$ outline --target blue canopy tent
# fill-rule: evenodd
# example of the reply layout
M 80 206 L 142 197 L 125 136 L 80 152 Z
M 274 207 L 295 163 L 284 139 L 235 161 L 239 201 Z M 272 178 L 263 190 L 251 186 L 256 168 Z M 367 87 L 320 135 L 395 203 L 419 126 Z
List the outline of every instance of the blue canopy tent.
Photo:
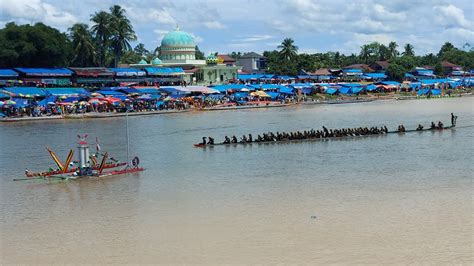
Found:
M 280 86 L 278 91 L 282 94 L 293 95 L 295 94 L 293 89 L 288 87 L 282 86 Z
M 101 94 L 105 96 L 110 96 L 114 97 L 121 96 L 127 96 L 123 93 L 118 91 L 110 90 L 99 90 L 94 92 Z
M 431 92 L 432 95 L 441 95 L 441 89 L 432 89 Z
M 55 96 L 48 96 L 48 97 L 38 102 L 37 103 L 38 106 L 42 107 L 46 107 L 48 105 L 54 105 L 57 99 L 57 97 Z
M 146 67 L 145 70 L 148 74 L 149 75 L 167 76 L 178 75 L 183 75 L 185 74 L 184 70 L 180 67 L 171 68 L 163 67 Z
M 11 98 L 10 95 L 0 92 L 0 99 L 7 99 Z
M 15 68 L 15 70 L 20 72 L 26 75 L 27 76 L 70 76 L 74 73 L 70 69 L 64 68 Z
M 420 95 L 425 95 L 430 94 L 431 89 L 419 89 L 417 93 L 417 95 L 422 96 Z
M 20 97 L 24 97 L 27 95 L 29 95 L 35 97 L 42 97 L 47 95 L 47 93 L 43 90 L 41 88 L 33 87 L 5 87 L 4 90 L 14 94 Z
M 369 79 L 383 79 L 387 78 L 387 75 L 384 73 L 365 73 L 361 76 L 364 78 Z
M 19 76 L 19 74 L 13 70 L 11 69 L 0 69 L 0 77 L 7 78 L 14 78 Z
M 18 108 L 22 108 L 27 107 L 31 105 L 28 99 L 18 98 L 12 98 L 11 100 L 15 102 L 14 107 Z
M 341 88 L 339 90 L 340 93 L 345 94 L 357 94 L 364 90 L 364 86 L 360 84 L 356 83 L 348 83 L 346 84 L 340 84 Z
M 117 77 L 128 77 L 141 76 L 145 76 L 146 74 L 146 72 L 142 70 L 133 68 L 110 68 L 110 70 L 114 72 Z
M 241 80 L 246 80 L 246 81 L 250 80 L 254 80 L 261 79 L 265 78 L 265 75 L 259 74 L 238 74 L 238 77 L 237 78 Z
M 247 92 L 237 92 L 233 94 L 233 97 L 236 99 L 241 99 L 249 96 L 249 93 Z
M 254 89 L 250 86 L 247 86 L 243 84 L 227 84 L 223 85 L 217 85 L 211 88 L 221 92 L 225 92 L 229 90 L 235 90 L 239 91 L 243 89 L 247 89 L 252 90 Z
M 366 90 L 372 92 L 377 90 L 377 86 L 373 84 L 370 84 L 366 86 Z
M 153 87 L 148 87 L 150 88 L 133 88 L 136 89 L 141 93 L 144 94 L 159 94 L 163 91 L 159 91 L 161 90 Z
M 209 94 L 204 98 L 208 99 L 212 99 L 217 100 L 221 99 L 226 95 L 222 94 Z
M 44 89 L 48 94 L 56 96 L 85 96 L 90 97 L 91 93 L 86 90 L 82 88 L 46 88 Z
M 278 98 L 280 95 L 280 93 L 276 92 L 266 92 L 266 94 L 268 94 L 271 98 L 273 100 L 279 99 Z
M 338 89 L 331 87 L 329 88 L 327 88 L 325 92 L 327 94 L 328 94 L 332 95 L 337 93 L 338 91 Z

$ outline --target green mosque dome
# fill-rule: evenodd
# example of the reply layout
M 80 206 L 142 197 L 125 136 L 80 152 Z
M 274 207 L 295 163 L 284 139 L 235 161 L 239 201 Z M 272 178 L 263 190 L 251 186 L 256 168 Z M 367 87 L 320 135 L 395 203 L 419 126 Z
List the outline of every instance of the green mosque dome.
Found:
M 218 59 L 216 55 L 214 53 L 210 53 L 206 58 L 206 63 L 209 64 L 217 64 Z
M 142 59 L 141 59 L 138 64 L 143 65 L 147 65 L 148 63 L 146 60 Z
M 162 65 L 162 61 L 158 58 L 154 58 L 151 62 L 152 65 Z
M 180 31 L 177 27 L 176 30 L 168 32 L 163 38 L 161 44 L 161 46 L 175 47 L 195 47 L 195 44 L 194 39 L 191 34 L 188 33 L 183 31 Z

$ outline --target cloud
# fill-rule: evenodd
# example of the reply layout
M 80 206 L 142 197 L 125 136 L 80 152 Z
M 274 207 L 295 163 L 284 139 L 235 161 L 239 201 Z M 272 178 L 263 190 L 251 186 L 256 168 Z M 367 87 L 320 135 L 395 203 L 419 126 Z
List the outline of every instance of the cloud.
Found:
M 210 29 L 224 29 L 227 27 L 221 23 L 217 21 L 208 21 L 203 23 L 205 27 L 206 27 Z
M 176 25 L 177 23 L 175 19 L 171 13 L 171 11 L 166 8 L 159 8 L 161 9 L 153 8 L 146 8 L 130 6 L 123 6 L 127 11 L 127 15 L 133 22 L 142 23 L 164 24 L 167 25 Z
M 252 35 L 248 36 L 241 36 L 237 39 L 234 41 L 243 42 L 254 42 L 268 40 L 274 38 L 273 36 L 269 35 Z
M 78 21 L 76 17 L 70 13 L 60 9 L 53 5 L 40 0 L 18 0 L 12 1 L 4 0 L 0 0 L 0 5 L 3 9 L 0 13 L 0 21 L 14 21 L 18 23 L 30 23 L 43 22 L 51 26 L 58 27 L 62 29 L 66 29 L 70 27 Z
M 435 17 L 437 22 L 444 26 L 449 27 L 447 28 L 457 27 L 468 28 L 473 24 L 467 20 L 464 15 L 464 11 L 461 9 L 451 4 L 450 4 L 446 6 L 436 6 L 432 8 L 439 14 Z

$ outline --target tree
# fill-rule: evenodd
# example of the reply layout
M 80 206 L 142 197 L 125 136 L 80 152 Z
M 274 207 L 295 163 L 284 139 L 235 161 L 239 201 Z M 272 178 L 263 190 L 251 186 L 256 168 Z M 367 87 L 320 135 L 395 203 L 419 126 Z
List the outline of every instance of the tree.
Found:
M 455 46 L 449 42 L 445 42 L 440 49 L 440 51 L 438 53 L 438 57 L 442 57 L 444 54 L 445 53 L 453 50 L 457 48 L 453 47 Z
M 290 60 L 296 57 L 297 55 L 298 47 L 294 45 L 294 40 L 290 38 L 285 38 L 281 44 L 277 47 L 282 50 L 279 52 L 282 57 L 287 60 Z
M 137 44 L 133 50 L 137 55 L 142 56 L 148 56 L 150 53 L 145 47 L 143 43 L 139 43 L 138 46 Z
M 395 63 L 391 63 L 388 67 L 387 72 L 388 76 L 391 80 L 402 81 L 407 70 L 402 66 Z
M 204 60 L 205 58 L 204 53 L 201 51 L 200 50 L 198 46 L 196 45 L 195 49 L 196 51 L 195 56 L 196 60 Z
M 404 53 L 403 51 L 402 55 L 407 56 L 413 56 L 411 57 L 415 56 L 414 49 L 413 45 L 412 45 L 408 43 L 404 46 Z
M 111 15 L 104 11 L 100 11 L 91 16 L 91 21 L 95 24 L 91 27 L 91 31 L 95 38 L 98 54 L 98 60 L 100 66 L 106 66 L 106 57 L 110 39 L 111 31 Z
M 388 44 L 388 50 L 390 57 L 389 55 L 389 59 L 394 58 L 396 58 L 399 54 L 399 52 L 397 50 L 398 44 L 395 42 L 393 41 Z
M 77 24 L 73 25 L 69 30 L 73 48 L 74 52 L 74 57 L 71 63 L 75 66 L 85 67 L 96 66 L 97 60 L 95 48 L 91 33 L 90 33 L 87 24 Z
M 380 49 L 380 44 L 377 42 L 372 42 L 372 43 L 361 46 L 360 57 L 366 65 L 372 63 L 377 60 L 378 57 L 380 57 L 379 51 Z
M 378 53 L 378 59 L 382 61 L 384 61 L 390 59 L 391 55 L 391 54 L 388 47 L 382 44 L 379 46 Z
M 241 58 L 242 54 L 241 52 L 231 52 L 229 55 L 231 58 L 236 59 L 236 60 Z
M 72 56 L 72 46 L 66 34 L 59 31 L 42 23 L 37 23 L 34 25 L 17 25 L 14 23 L 7 23 L 4 28 L 0 29 L 0 67 L 5 68 L 20 67 L 62 67 L 67 66 Z
M 444 75 L 443 67 L 442 66 L 440 62 L 437 62 L 435 65 L 434 69 L 434 73 L 439 76 Z
M 130 21 L 125 15 L 126 11 L 118 5 L 115 5 L 110 8 L 111 16 L 111 43 L 114 55 L 114 66 L 117 66 L 121 56 L 126 51 L 130 51 L 131 49 L 130 41 L 136 40 L 136 36 Z

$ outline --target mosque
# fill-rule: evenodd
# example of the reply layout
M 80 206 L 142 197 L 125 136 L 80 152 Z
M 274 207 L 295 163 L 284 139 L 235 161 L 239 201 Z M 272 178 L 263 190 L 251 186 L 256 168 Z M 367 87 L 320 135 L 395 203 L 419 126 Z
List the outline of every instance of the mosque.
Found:
M 191 34 L 180 30 L 178 26 L 176 29 L 167 33 L 162 39 L 158 58 L 155 58 L 149 63 L 143 59 L 137 64 L 130 66 L 141 68 L 148 71 L 154 69 L 158 71 L 160 70 L 171 69 L 178 76 L 189 84 L 220 84 L 232 79 L 237 79 L 238 70 L 242 68 L 234 63 L 225 62 L 219 55 L 212 53 L 207 56 L 206 60 L 200 60 L 196 59 L 196 44 Z

